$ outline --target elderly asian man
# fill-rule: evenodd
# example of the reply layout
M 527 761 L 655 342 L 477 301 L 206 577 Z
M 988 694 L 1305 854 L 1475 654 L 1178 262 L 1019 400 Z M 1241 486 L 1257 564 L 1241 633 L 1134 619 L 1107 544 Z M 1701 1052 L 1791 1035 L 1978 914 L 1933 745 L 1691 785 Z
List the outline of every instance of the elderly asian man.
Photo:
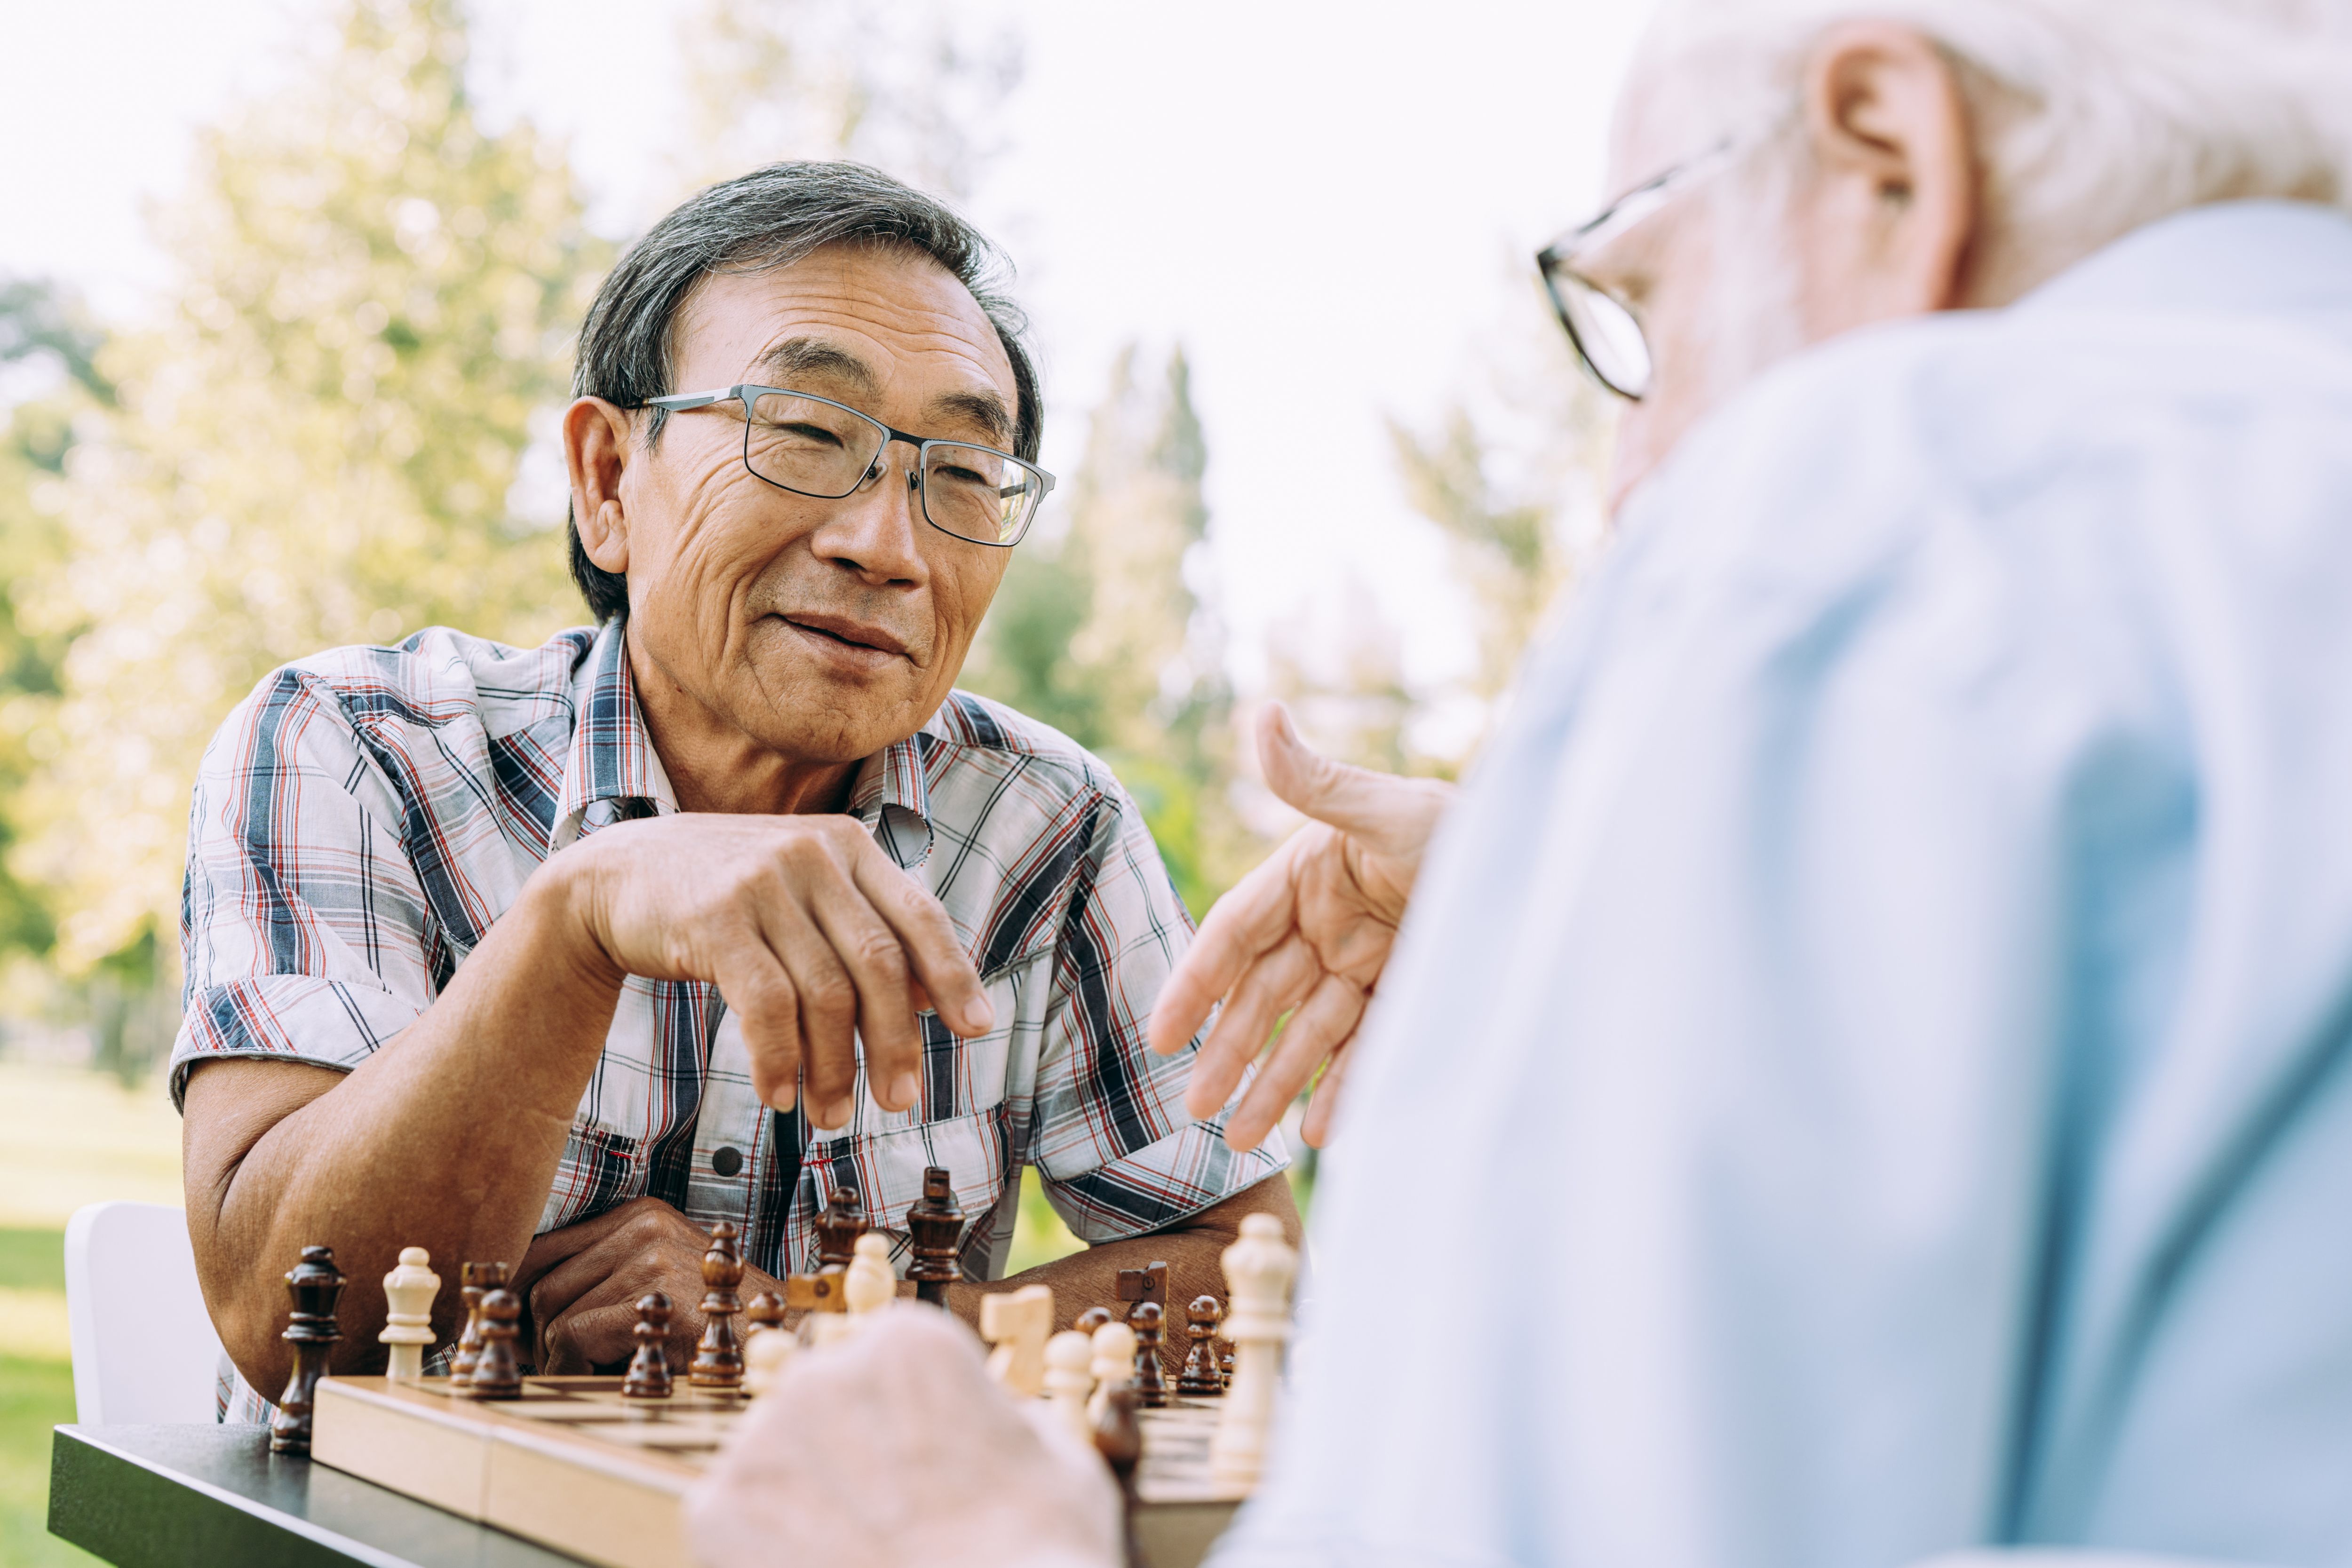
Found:
M 1171 1050 L 1226 997 L 1192 1085 L 1196 1113 L 1221 1105 L 1277 1014 L 1297 1009 L 1229 1129 L 1245 1147 L 1328 1057 L 1346 1087 L 1316 1217 L 1318 1276 L 1271 1474 L 1219 1563 L 1889 1567 L 1948 1551 L 2051 1544 L 2298 1565 L 2352 1561 L 2352 99 L 2344 5 L 2208 0 L 1668 0 L 1617 119 L 1612 209 L 1547 250 L 1543 266 L 1591 370 L 1624 395 L 1616 548 L 1522 683 L 1457 811 L 1426 789 L 1326 765 L 1272 725 L 1267 771 L 1319 820 L 1213 913 L 1155 1020 Z M 775 1421 L 860 1406 L 875 1432 L 899 1430 L 881 1363 L 911 1347 L 954 1387 L 971 1356 L 919 1322 L 786 1385 Z M 1086 1561 L 1098 1482 L 1037 1450 L 1027 1485 L 1056 1560 Z M 705 1527 L 800 1486 L 747 1448 Z M 898 1537 L 844 1517 L 839 1554 L 890 1563 Z M 1398 1238 L 1414 1238 L 1422 1287 L 1407 1298 L 1392 1270 Z M 1447 1179 L 1399 1155 L 1435 1139 Z
M 385 1311 L 378 1282 L 403 1247 L 514 1264 L 543 1367 L 577 1370 L 626 1360 L 638 1296 L 659 1290 L 675 1302 L 673 1357 L 693 1343 L 709 1226 L 741 1228 L 751 1292 L 814 1263 L 815 1218 L 846 1187 L 892 1232 L 939 1165 L 971 1220 L 961 1261 L 974 1281 L 1002 1274 L 1026 1167 L 1089 1250 L 1037 1271 L 1071 1311 L 1115 1296 L 1115 1270 L 1166 1260 L 1178 1291 L 1207 1289 L 1243 1214 L 1267 1209 L 1296 1224 L 1279 1150 L 1239 1153 L 1181 1107 L 1185 1067 L 1145 1050 L 1144 1022 L 1191 927 L 1139 812 L 1103 765 L 1053 731 L 952 687 L 982 616 L 1051 479 L 1035 465 L 1042 409 L 1018 312 L 991 288 L 988 243 L 935 201 L 854 165 L 780 164 L 702 193 L 661 222 L 619 262 L 585 322 L 563 438 L 572 492 L 572 570 L 600 623 L 522 651 L 446 630 L 303 660 L 269 676 L 222 727 L 195 788 L 185 907 L 188 1005 L 173 1080 L 184 1099 L 187 1204 L 203 1285 L 251 1414 L 284 1377 L 279 1276 L 307 1243 L 330 1243 L 349 1277 L 340 1366 L 365 1364 Z

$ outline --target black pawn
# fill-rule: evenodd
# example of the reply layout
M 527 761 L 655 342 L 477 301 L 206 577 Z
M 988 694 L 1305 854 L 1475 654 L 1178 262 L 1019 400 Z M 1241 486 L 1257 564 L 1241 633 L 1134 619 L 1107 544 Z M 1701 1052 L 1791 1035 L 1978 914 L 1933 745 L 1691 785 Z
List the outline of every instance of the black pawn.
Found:
M 640 1298 L 635 1305 L 640 1318 L 633 1332 L 636 1350 L 628 1366 L 622 1392 L 625 1399 L 667 1399 L 672 1396 L 672 1379 L 665 1347 L 673 1310 L 667 1296 L 655 1291 Z
M 1215 1337 L 1223 1319 L 1223 1308 L 1216 1297 L 1205 1294 L 1192 1300 L 1187 1310 L 1189 1349 L 1176 1385 L 1178 1395 L 1208 1398 L 1221 1396 L 1224 1390 L 1215 1347 Z
M 509 1400 L 520 1398 L 521 1378 L 516 1349 L 521 1309 L 521 1300 L 511 1291 L 502 1288 L 488 1292 L 482 1304 L 481 1347 L 472 1374 L 463 1390 L 468 1396 L 485 1400 Z
M 292 1306 L 289 1324 L 281 1336 L 294 1347 L 294 1365 L 271 1422 L 271 1452 L 308 1455 L 310 1448 L 316 1385 L 325 1373 L 331 1347 L 342 1338 L 335 1319 L 340 1295 L 347 1281 L 335 1266 L 330 1247 L 305 1247 L 299 1265 L 284 1276 Z
M 1163 1316 L 1160 1304 L 1146 1300 L 1133 1308 L 1128 1322 L 1135 1336 L 1135 1386 L 1138 1403 L 1145 1408 L 1161 1408 L 1169 1405 L 1169 1396 L 1160 1353 L 1163 1338 Z

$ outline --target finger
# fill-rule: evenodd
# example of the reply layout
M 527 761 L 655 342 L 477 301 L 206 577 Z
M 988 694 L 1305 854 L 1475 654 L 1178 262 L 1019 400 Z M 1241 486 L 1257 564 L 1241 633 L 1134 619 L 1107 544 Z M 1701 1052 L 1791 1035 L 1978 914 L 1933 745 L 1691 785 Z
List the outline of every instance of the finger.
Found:
M 530 1291 L 541 1277 L 570 1259 L 604 1242 L 616 1230 L 641 1217 L 639 1210 L 646 1204 L 677 1212 L 660 1200 L 647 1197 L 623 1204 L 593 1218 L 541 1234 L 532 1240 L 522 1261 L 513 1272 L 511 1288 L 519 1292 Z
M 1195 1059 L 1186 1097 L 1187 1112 L 1197 1117 L 1213 1116 L 1230 1099 L 1248 1065 L 1263 1052 L 1280 1017 L 1309 997 L 1324 970 L 1304 938 L 1295 935 L 1254 963 L 1234 988 L 1226 1006 Z
M 623 1223 L 607 1228 L 595 1245 L 579 1249 L 523 1287 L 535 1319 L 543 1325 L 559 1319 L 609 1281 L 684 1280 L 699 1299 L 699 1260 L 708 1244 L 702 1233 L 667 1202 L 644 1197 L 622 1206 L 605 1218 L 618 1217 Z M 667 1289 L 667 1285 L 647 1284 L 645 1289 Z
M 1336 761 L 1313 749 L 1300 737 L 1286 705 L 1275 701 L 1259 714 L 1256 726 L 1259 758 L 1267 785 L 1282 800 L 1307 816 L 1351 834 L 1378 852 L 1410 861 L 1417 859 L 1453 791 L 1441 781 L 1406 779 Z
M 1350 1049 L 1356 1037 L 1352 1034 L 1336 1047 L 1314 1089 L 1301 1125 L 1301 1136 L 1310 1147 L 1320 1149 L 1327 1145 L 1334 1114 L 1340 1097 L 1340 1086 L 1353 1056 Z
M 727 1006 L 736 1013 L 751 1065 L 753 1090 L 761 1103 L 782 1112 L 793 1108 L 806 1051 L 800 988 L 766 935 L 767 911 L 755 914 L 753 929 L 721 950 L 712 966 L 713 977 Z
M 801 1070 L 806 1082 L 806 1111 L 814 1126 L 829 1131 L 846 1126 L 851 1115 L 856 1071 L 856 1045 L 858 1009 L 857 988 L 836 949 L 797 898 L 780 900 L 761 910 L 760 921 L 770 949 L 778 956 L 798 996 L 802 1046 Z M 837 895 L 820 891 L 817 903 Z
M 810 912 L 854 987 L 856 1036 L 864 1047 L 868 1090 L 883 1109 L 900 1112 L 915 1102 L 922 1046 L 913 998 L 913 977 L 904 947 L 856 883 L 854 872 L 845 869 L 838 873 L 838 886 L 821 886 L 810 902 Z M 855 1087 L 855 1061 L 849 1081 L 840 1092 L 846 1096 Z
M 1183 957 L 1164 982 L 1150 1019 L 1148 1037 L 1152 1050 L 1161 1055 L 1172 1055 L 1192 1043 L 1213 1006 L 1232 989 L 1250 965 L 1295 930 L 1297 906 L 1293 871 L 1302 850 L 1302 835 L 1296 835 L 1220 898 L 1200 928 Z
M 1228 1145 L 1241 1153 L 1255 1148 L 1279 1122 L 1326 1058 L 1351 1035 L 1364 1009 L 1365 994 L 1337 976 L 1326 975 L 1305 1003 L 1297 1009 L 1227 1124 Z
M 542 1336 L 547 1354 L 541 1374 L 551 1375 L 584 1374 L 630 1359 L 638 1316 L 633 1301 L 576 1311 L 548 1325 Z M 672 1343 L 679 1339 L 674 1316 Z
M 869 838 L 851 867 L 852 880 L 898 939 L 904 962 L 911 968 L 920 998 L 916 1009 L 934 1004 L 942 1020 L 959 1037 L 969 1038 L 987 1033 L 995 1024 L 994 1010 L 971 956 L 965 952 L 947 912 L 939 900 L 889 860 Z

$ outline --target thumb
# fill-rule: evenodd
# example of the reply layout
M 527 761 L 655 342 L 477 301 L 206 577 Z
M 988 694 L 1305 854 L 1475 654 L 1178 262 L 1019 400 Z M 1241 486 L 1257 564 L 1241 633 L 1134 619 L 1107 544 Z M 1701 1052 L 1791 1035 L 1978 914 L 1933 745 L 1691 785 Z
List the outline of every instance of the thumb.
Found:
M 1339 762 L 1315 750 L 1301 738 L 1285 704 L 1273 701 L 1258 715 L 1256 726 L 1259 757 L 1267 785 L 1283 800 L 1307 816 L 1358 838 L 1374 851 L 1410 859 L 1417 857 L 1452 791 L 1439 781 L 1406 779 Z

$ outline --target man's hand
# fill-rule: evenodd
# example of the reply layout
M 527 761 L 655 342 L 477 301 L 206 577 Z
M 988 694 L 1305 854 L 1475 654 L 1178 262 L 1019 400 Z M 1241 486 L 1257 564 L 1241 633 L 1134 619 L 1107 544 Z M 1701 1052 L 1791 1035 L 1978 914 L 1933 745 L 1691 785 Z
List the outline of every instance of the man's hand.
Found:
M 533 1240 L 511 1287 L 524 1297 L 538 1334 L 541 1374 L 583 1374 L 630 1359 L 638 1298 L 651 1291 L 667 1294 L 674 1308 L 667 1350 L 673 1368 L 688 1364 L 705 1322 L 698 1307 L 705 1292 L 700 1266 L 710 1239 L 672 1207 L 656 1198 L 643 1197 L 577 1224 L 546 1233 Z M 782 1288 L 772 1277 L 747 1267 L 740 1292 L 742 1297 Z
M 910 1304 L 885 1309 L 845 1344 L 797 1354 L 784 1368 L 775 1387 L 754 1401 L 740 1432 L 689 1495 L 686 1511 L 691 1541 L 702 1563 L 733 1568 L 816 1563 L 877 1568 L 1111 1568 L 1120 1561 L 1120 1503 L 1104 1464 L 1055 1423 L 1059 1414 L 1040 1401 L 1015 1402 L 986 1376 L 980 1343 L 961 1323 L 933 1309 Z
M 688 814 L 614 825 L 560 855 L 579 893 L 575 905 L 614 974 L 713 983 L 740 1019 L 757 1093 L 769 1104 L 788 1109 L 804 1071 L 811 1124 L 835 1130 L 851 1119 L 857 1040 L 865 1045 L 869 1089 L 885 1110 L 904 1111 L 917 1098 L 921 1046 L 915 1014 L 935 1002 L 947 1027 L 966 1037 L 987 1031 L 993 1010 L 942 906 L 885 854 L 857 819 L 839 814 L 777 815 Z
M 1326 1138 L 1349 1046 L 1389 955 L 1428 841 L 1456 791 L 1441 781 L 1388 776 L 1331 761 L 1303 744 L 1281 704 L 1260 715 L 1256 737 L 1265 779 L 1278 796 L 1313 820 L 1220 900 L 1160 995 L 1149 1030 L 1154 1051 L 1171 1055 L 1191 1040 L 1220 998 L 1225 1008 L 1195 1061 L 1186 1107 L 1196 1117 L 1213 1116 L 1224 1103 L 1286 1012 L 1290 1015 L 1278 1043 L 1228 1124 L 1226 1141 L 1237 1151 L 1256 1147 L 1318 1071 L 1325 1069 L 1304 1122 L 1304 1137 L 1318 1147 Z

